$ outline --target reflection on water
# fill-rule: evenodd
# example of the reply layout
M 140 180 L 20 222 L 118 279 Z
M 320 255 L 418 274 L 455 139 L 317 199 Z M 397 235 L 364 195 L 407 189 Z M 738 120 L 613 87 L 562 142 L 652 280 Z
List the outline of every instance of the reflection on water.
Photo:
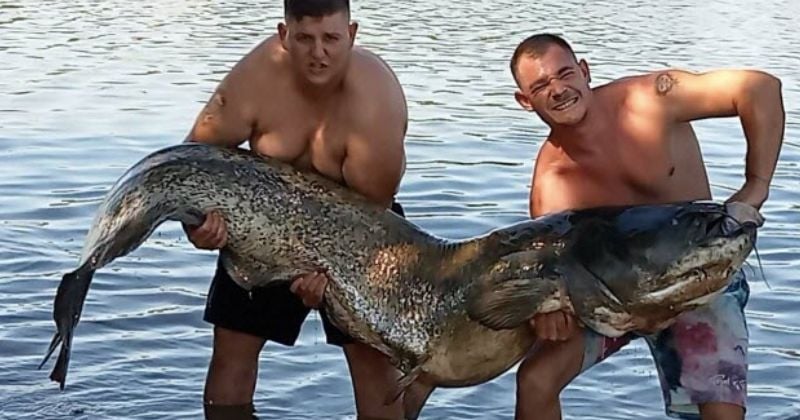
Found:
M 201 105 L 232 64 L 274 29 L 281 15 L 280 2 L 172 2 L 0 1 L 0 234 L 4 240 L 0 248 L 0 418 L 196 418 L 202 415 L 201 395 L 210 349 L 210 327 L 200 319 L 215 256 L 190 248 L 178 226 L 165 224 L 145 246 L 96 276 L 78 329 L 68 387 L 61 393 L 37 367 L 52 332 L 51 307 L 57 281 L 76 261 L 97 202 L 125 168 L 153 149 L 182 141 Z M 389 2 L 354 2 L 353 16 L 361 23 L 358 42 L 380 53 L 396 70 L 409 99 L 408 171 L 399 196 L 411 219 L 438 235 L 461 239 L 525 217 L 532 160 L 545 127 L 515 104 L 507 61 L 517 42 L 534 31 L 563 32 L 590 65 L 595 84 L 635 72 L 671 66 L 700 70 L 719 67 L 754 67 L 766 69 L 782 78 L 787 115 L 786 141 L 770 198 L 763 211 L 768 220 L 760 235 L 760 254 L 770 288 L 756 276 L 748 312 L 751 340 L 750 418 L 784 419 L 800 413 L 800 355 L 800 300 L 798 244 L 800 93 L 796 72 L 798 2 L 778 0 L 744 4 L 730 0 L 688 1 L 597 1 Z M 269 344 L 263 356 L 255 405 L 260 418 L 348 417 L 355 411 L 344 359 L 337 348 L 325 345 L 318 317 L 311 317 L 294 349 Z M 562 396 L 566 417 L 603 419 L 656 418 L 663 412 L 657 377 L 645 345 L 636 343 L 577 379 Z M 474 388 L 436 390 L 423 414 L 429 418 L 512 418 L 515 377 L 512 372 Z M 707 120 L 696 125 L 716 198 L 723 199 L 741 183 L 744 143 L 737 120 Z

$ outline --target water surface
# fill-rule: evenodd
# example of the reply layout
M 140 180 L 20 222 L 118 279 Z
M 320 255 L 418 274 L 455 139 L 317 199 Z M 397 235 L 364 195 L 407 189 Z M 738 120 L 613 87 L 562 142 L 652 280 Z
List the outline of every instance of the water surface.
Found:
M 281 16 L 280 2 L 235 1 L 0 1 L 0 238 L 0 418 L 198 418 L 212 330 L 202 319 L 204 301 L 214 264 L 214 254 L 192 249 L 177 224 L 166 224 L 134 255 L 119 260 L 96 276 L 76 336 L 68 386 L 63 393 L 47 377 L 49 370 L 35 370 L 52 335 L 51 303 L 60 275 L 74 266 L 98 201 L 123 170 L 150 151 L 181 141 L 210 92 L 233 64 L 274 29 Z M 546 133 L 544 125 L 516 105 L 507 61 L 518 41 L 537 30 L 564 33 L 590 65 L 595 85 L 632 73 L 671 66 L 697 70 L 725 67 L 756 67 L 782 77 L 787 119 L 785 144 L 770 197 L 763 210 L 768 221 L 759 237 L 761 261 L 769 283 L 754 280 L 747 310 L 751 339 L 749 418 L 784 419 L 800 414 L 800 288 L 798 281 L 800 119 L 797 53 L 800 49 L 800 3 L 793 1 L 736 2 L 731 0 L 611 1 L 398 1 L 355 1 L 353 15 L 360 23 L 358 42 L 381 54 L 397 72 L 409 100 L 408 169 L 399 196 L 412 220 L 435 234 L 452 238 L 468 237 L 526 217 L 527 193 L 534 153 Z M 354 412 L 345 362 L 338 348 L 326 345 L 317 315 L 311 316 L 295 348 L 269 345 L 263 353 L 255 404 L 262 418 L 351 418 Z M 578 378 L 562 395 L 567 418 L 596 419 L 664 418 L 656 372 L 644 343 L 635 343 Z M 475 388 L 436 390 L 423 414 L 425 418 L 512 418 L 515 380 L 513 371 Z M 724 199 L 742 183 L 745 144 L 736 118 L 696 123 L 716 199 Z

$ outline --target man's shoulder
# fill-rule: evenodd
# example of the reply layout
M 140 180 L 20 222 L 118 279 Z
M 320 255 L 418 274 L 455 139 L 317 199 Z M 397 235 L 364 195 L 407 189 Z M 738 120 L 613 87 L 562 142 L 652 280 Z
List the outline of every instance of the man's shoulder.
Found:
M 665 88 L 664 84 L 670 82 L 668 69 L 663 71 L 657 71 L 622 77 L 612 81 L 595 89 L 596 94 L 604 100 L 617 105 L 616 109 L 625 110 L 639 114 L 643 113 L 653 116 L 661 115 L 663 103 L 660 99 L 663 95 L 659 93 Z
M 558 173 L 558 171 L 554 170 L 558 165 L 561 159 L 558 149 L 548 137 L 541 145 L 537 152 L 537 153 L 533 167 L 533 177 L 540 179 L 552 176 Z
M 250 81 L 260 75 L 267 74 L 277 70 L 285 59 L 285 54 L 280 46 L 280 41 L 277 35 L 273 35 L 262 41 L 254 47 L 235 64 L 229 73 L 228 78 L 243 79 Z
M 357 86 L 361 86 L 368 85 L 369 90 L 378 89 L 399 89 L 400 85 L 396 75 L 388 63 L 377 54 L 365 48 L 356 46 L 352 50 L 350 70 L 350 79 L 357 82 Z
M 358 119 L 372 122 L 376 118 L 380 119 L 395 116 L 401 119 L 407 118 L 407 113 L 404 92 L 398 79 L 388 64 L 376 54 L 364 48 L 354 47 L 347 82 L 351 93 L 349 96 L 353 102 L 349 108 Z
M 612 91 L 629 95 L 634 94 L 648 94 L 654 96 L 663 96 L 679 83 L 678 78 L 682 75 L 692 73 L 685 70 L 674 68 L 664 68 L 666 69 L 655 70 L 639 74 L 621 77 L 595 89 L 597 90 Z
M 648 87 L 652 87 L 653 73 L 643 73 L 641 74 L 631 75 L 620 77 L 596 88 L 595 91 L 605 94 L 611 94 L 619 96 L 625 96 L 633 94 L 648 93 Z

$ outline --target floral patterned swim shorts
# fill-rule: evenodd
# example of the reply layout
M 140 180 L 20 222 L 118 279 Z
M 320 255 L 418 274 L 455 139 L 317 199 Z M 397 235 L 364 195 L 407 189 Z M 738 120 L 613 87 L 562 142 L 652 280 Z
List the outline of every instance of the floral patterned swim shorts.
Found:
M 669 328 L 654 335 L 644 336 L 630 334 L 617 338 L 608 338 L 586 328 L 585 333 L 586 347 L 581 371 L 585 371 L 617 351 L 637 337 L 644 337 L 650 348 L 657 367 L 666 407 L 666 413 L 671 417 L 687 419 L 700 419 L 698 404 L 713 402 L 725 402 L 745 407 L 747 391 L 747 361 L 748 333 L 744 313 L 750 290 L 744 274 L 741 270 L 734 274 L 728 288 L 706 306 L 681 314 Z

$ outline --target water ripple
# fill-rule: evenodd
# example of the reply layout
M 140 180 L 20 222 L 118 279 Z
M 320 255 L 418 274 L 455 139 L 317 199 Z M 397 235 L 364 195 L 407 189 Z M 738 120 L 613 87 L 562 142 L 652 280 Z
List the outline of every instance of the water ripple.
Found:
M 76 263 L 83 239 L 99 200 L 122 171 L 153 149 L 180 142 L 213 88 L 237 60 L 272 30 L 282 15 L 279 2 L 234 1 L 192 2 L 51 0 L 14 2 L 0 0 L 0 95 L 5 99 L 0 108 L 0 255 L 0 418 L 198 418 L 212 331 L 202 320 L 204 299 L 214 265 L 213 255 L 190 248 L 177 224 L 167 224 L 140 249 L 97 275 L 78 331 L 69 387 L 62 393 L 36 367 L 52 334 L 51 301 L 60 277 Z M 408 169 L 399 197 L 411 219 L 438 235 L 455 239 L 471 236 L 526 218 L 528 186 L 536 149 L 546 134 L 544 125 L 518 107 L 507 63 L 516 43 L 537 31 L 564 32 L 580 56 L 589 61 L 595 83 L 668 66 L 700 70 L 723 67 L 759 67 L 781 76 L 787 116 L 786 139 L 771 195 L 763 210 L 768 222 L 760 234 L 759 247 L 766 283 L 755 270 L 748 312 L 751 340 L 751 392 L 748 415 L 761 419 L 783 419 L 800 414 L 800 354 L 800 288 L 797 284 L 800 187 L 800 80 L 796 72 L 800 38 L 796 29 L 800 3 L 788 0 L 751 3 L 728 0 L 629 1 L 624 6 L 612 1 L 398 1 L 353 2 L 353 15 L 360 23 L 358 43 L 379 52 L 396 71 L 409 101 Z M 256 407 L 263 418 L 350 418 L 354 411 L 345 361 L 338 349 L 325 345 L 317 314 L 307 320 L 296 348 L 268 345 L 262 356 Z M 562 397 L 566 417 L 593 419 L 656 418 L 664 413 L 657 378 L 647 348 L 638 341 L 577 379 Z M 513 418 L 515 377 L 512 371 L 490 382 L 473 388 L 437 390 L 425 410 L 426 418 Z M 741 185 L 744 142 L 737 120 L 707 120 L 696 124 L 716 198 L 722 199 Z

